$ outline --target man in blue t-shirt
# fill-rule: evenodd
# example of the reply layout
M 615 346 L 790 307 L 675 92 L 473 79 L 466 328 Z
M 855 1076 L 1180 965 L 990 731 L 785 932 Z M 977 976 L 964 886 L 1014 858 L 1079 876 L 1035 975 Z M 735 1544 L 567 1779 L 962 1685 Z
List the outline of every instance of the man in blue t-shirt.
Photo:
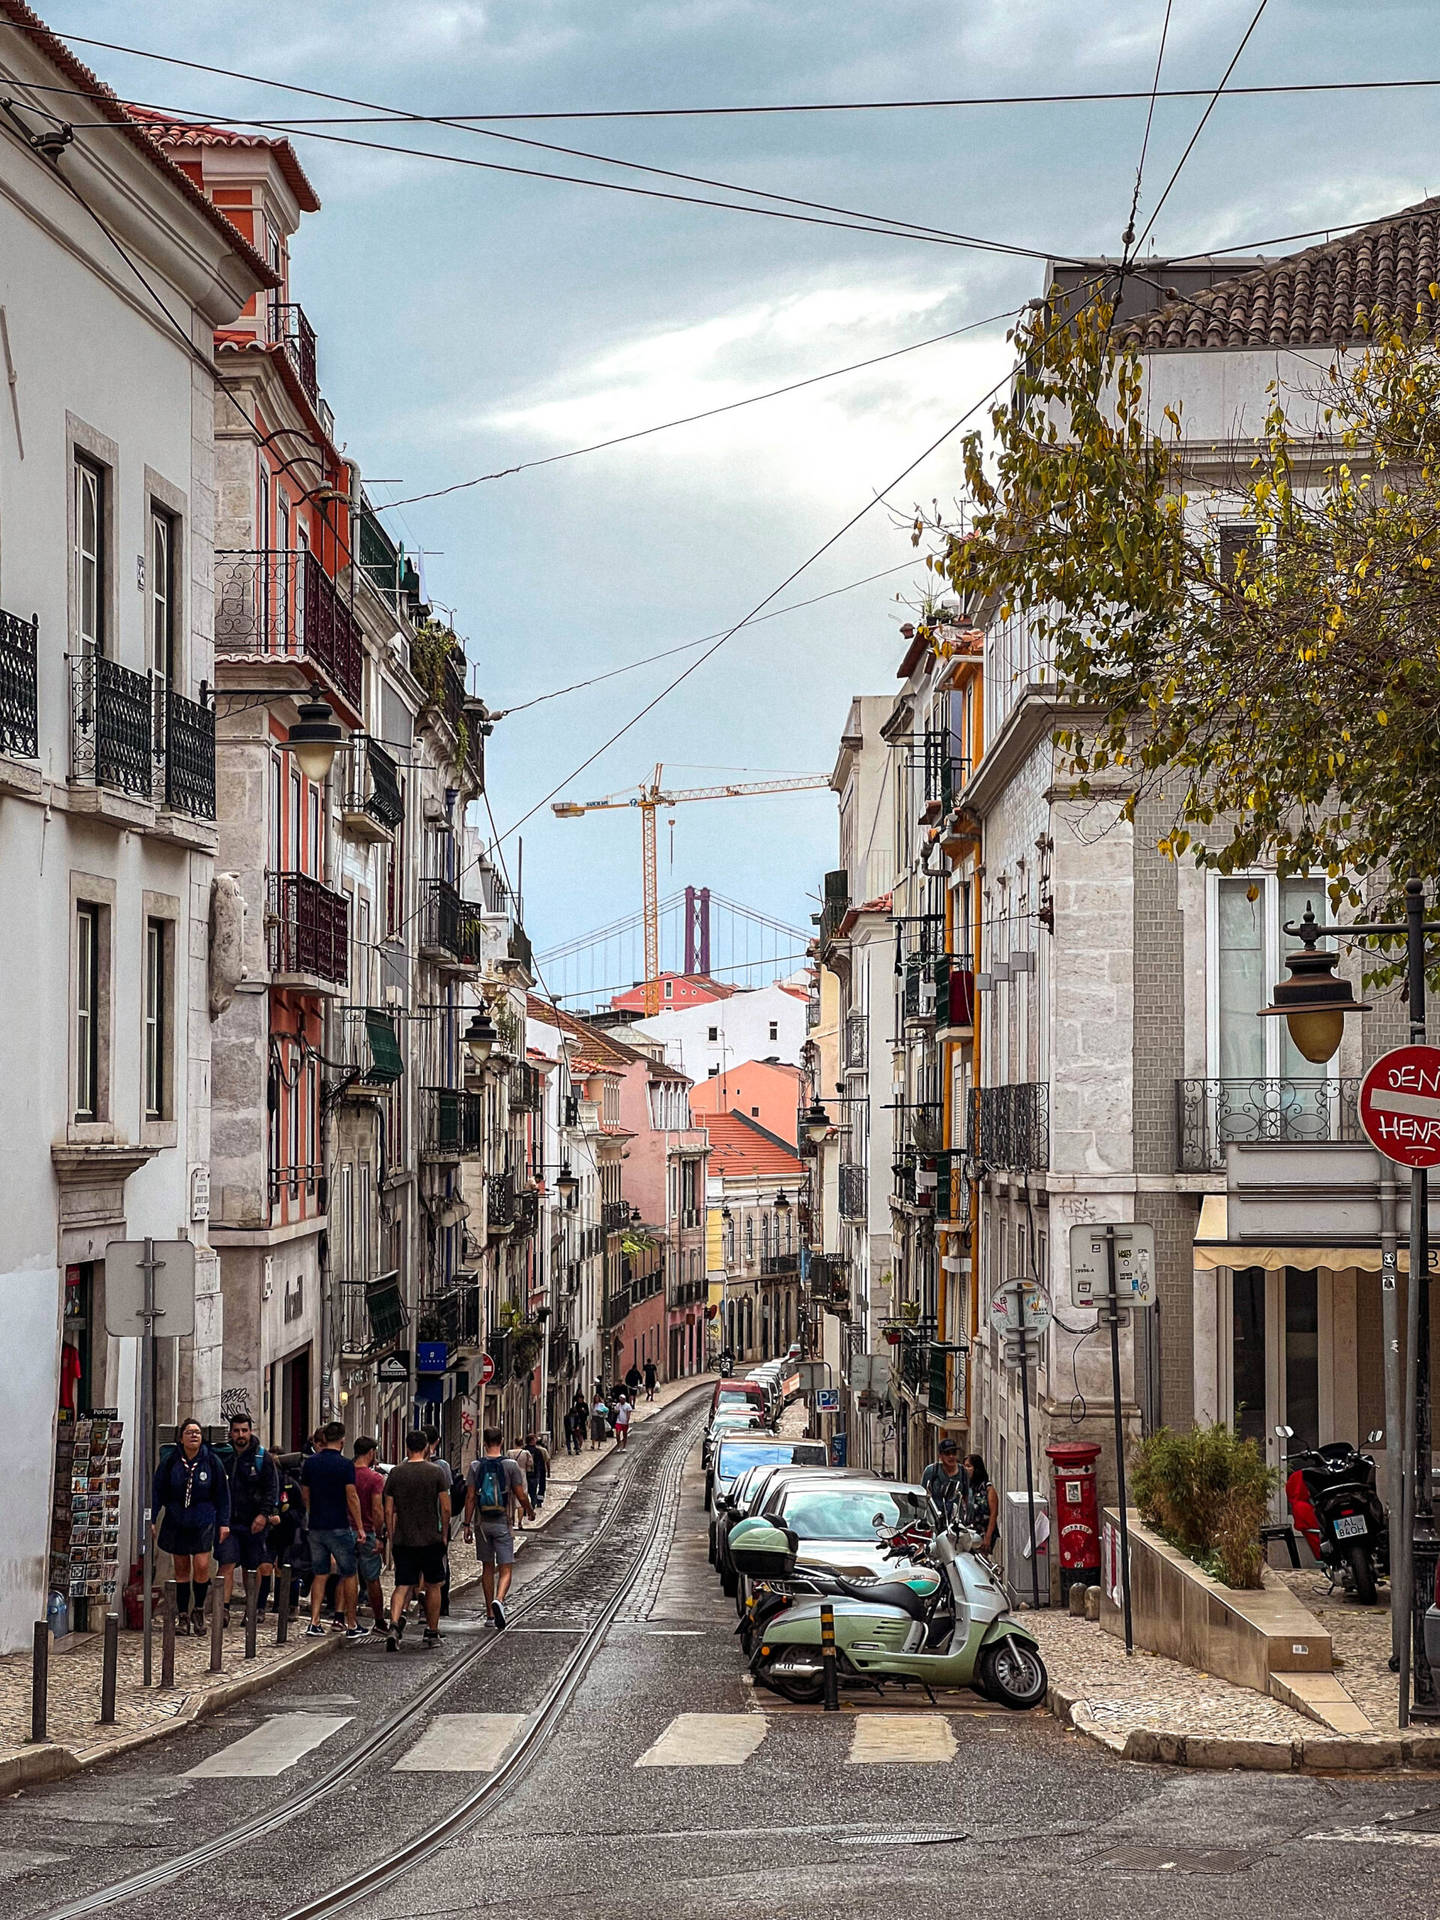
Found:
M 353 1461 L 341 1452 L 346 1432 L 341 1422 L 331 1422 L 319 1429 L 319 1449 L 304 1460 L 301 1470 L 302 1493 L 308 1519 L 312 1579 L 310 1592 L 311 1622 L 306 1636 L 324 1638 L 326 1629 L 319 1623 L 332 1561 L 338 1581 L 335 1604 L 345 1617 L 347 1642 L 367 1640 L 370 1630 L 359 1626 L 357 1618 L 357 1538 L 364 1530 Z

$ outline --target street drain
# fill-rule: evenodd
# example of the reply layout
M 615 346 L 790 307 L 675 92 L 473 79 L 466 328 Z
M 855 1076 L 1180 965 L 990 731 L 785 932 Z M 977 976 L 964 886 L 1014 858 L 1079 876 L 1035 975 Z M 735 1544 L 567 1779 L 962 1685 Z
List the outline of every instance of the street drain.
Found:
M 958 1843 L 970 1839 L 968 1832 L 949 1830 L 930 1830 L 906 1832 L 882 1832 L 843 1837 L 839 1844 L 847 1846 L 895 1846 L 900 1845 L 919 1846 Z
M 1250 1851 L 1239 1849 L 1199 1849 L 1126 1846 L 1092 1858 L 1092 1864 L 1132 1872 L 1175 1872 L 1189 1874 L 1222 1874 L 1246 1871 L 1253 1865 L 1255 1856 Z

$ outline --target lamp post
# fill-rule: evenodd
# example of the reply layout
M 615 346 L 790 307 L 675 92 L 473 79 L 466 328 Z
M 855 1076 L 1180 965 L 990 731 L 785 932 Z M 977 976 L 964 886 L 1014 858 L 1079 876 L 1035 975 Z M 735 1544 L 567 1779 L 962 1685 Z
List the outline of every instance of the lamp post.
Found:
M 1432 1499 L 1428 1179 L 1425 1167 L 1411 1167 L 1404 1433 L 1403 1437 L 1402 1513 L 1391 1529 L 1392 1607 L 1409 1610 L 1411 1630 L 1399 1633 L 1399 1724 L 1403 1729 L 1412 1719 L 1440 1720 L 1440 1694 L 1425 1651 L 1425 1612 L 1435 1597 L 1440 1544 L 1435 1531 Z M 1341 936 L 1405 941 L 1410 1042 L 1425 1044 L 1425 936 L 1440 934 L 1440 924 L 1425 921 L 1424 881 L 1412 874 L 1405 882 L 1405 920 L 1397 923 L 1356 923 L 1332 930 L 1317 923 L 1308 905 L 1302 921 L 1283 929 L 1303 945 L 1286 959 L 1290 978 L 1275 987 L 1272 1005 L 1261 1010 L 1261 1017 L 1284 1016 L 1295 1046 L 1307 1060 L 1323 1065 L 1338 1051 L 1346 1013 L 1371 1010 L 1355 1000 L 1348 982 L 1334 976 L 1338 955 L 1318 950 L 1319 938 Z
M 483 1068 L 489 1062 L 499 1034 L 484 1007 L 477 1009 L 463 1036 L 466 1047 L 474 1063 Z

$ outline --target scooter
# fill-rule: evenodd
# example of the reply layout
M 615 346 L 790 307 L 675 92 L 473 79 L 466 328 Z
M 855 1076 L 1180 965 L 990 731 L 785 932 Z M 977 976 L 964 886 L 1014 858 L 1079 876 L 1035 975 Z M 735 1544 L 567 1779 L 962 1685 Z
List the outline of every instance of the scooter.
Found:
M 1375 1459 L 1348 1442 L 1333 1442 L 1284 1456 L 1289 1472 L 1285 1488 L 1293 1524 L 1302 1532 L 1332 1584 L 1352 1589 L 1360 1604 L 1373 1605 L 1377 1597 L 1377 1574 L 1388 1573 L 1388 1519 L 1375 1485 Z M 1294 1437 L 1291 1427 L 1276 1427 L 1277 1438 Z
M 905 1578 L 864 1584 L 828 1574 L 835 1597 L 791 1598 L 755 1634 L 750 1668 L 757 1683 L 797 1703 L 818 1703 L 825 1689 L 821 1634 L 822 1605 L 833 1610 L 838 1683 L 841 1687 L 881 1690 L 888 1685 L 953 1688 L 974 1687 L 1004 1706 L 1023 1711 L 1044 1702 L 1049 1679 L 1035 1637 L 1009 1613 L 1008 1597 L 993 1566 L 979 1550 L 980 1537 L 954 1519 L 931 1536 L 913 1527 L 890 1535 L 877 1528 L 890 1556 L 913 1563 Z M 795 1533 L 758 1516 L 735 1527 L 729 1544 L 733 1560 L 756 1582 L 791 1582 L 799 1543 Z

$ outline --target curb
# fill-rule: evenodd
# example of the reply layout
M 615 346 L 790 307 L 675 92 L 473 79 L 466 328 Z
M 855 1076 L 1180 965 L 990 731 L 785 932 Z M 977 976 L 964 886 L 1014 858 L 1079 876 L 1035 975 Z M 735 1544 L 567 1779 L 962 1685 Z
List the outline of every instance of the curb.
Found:
M 1091 1712 L 1084 1698 L 1052 1685 L 1045 1704 L 1056 1720 L 1126 1761 L 1206 1769 L 1320 1773 L 1385 1771 L 1396 1768 L 1440 1769 L 1440 1732 L 1408 1730 L 1404 1733 L 1347 1736 L 1326 1732 L 1284 1740 L 1220 1736 L 1138 1727 L 1119 1732 L 1103 1724 Z
M 261 1690 L 304 1665 L 338 1651 L 343 1642 L 338 1635 L 320 1642 L 297 1646 L 294 1657 L 257 1672 L 238 1674 L 234 1679 L 195 1695 L 173 1716 L 159 1724 L 111 1737 L 89 1747 L 48 1742 L 0 1761 L 0 1794 L 10 1794 L 28 1785 L 54 1781 L 137 1750 L 191 1726 L 204 1717 Z

